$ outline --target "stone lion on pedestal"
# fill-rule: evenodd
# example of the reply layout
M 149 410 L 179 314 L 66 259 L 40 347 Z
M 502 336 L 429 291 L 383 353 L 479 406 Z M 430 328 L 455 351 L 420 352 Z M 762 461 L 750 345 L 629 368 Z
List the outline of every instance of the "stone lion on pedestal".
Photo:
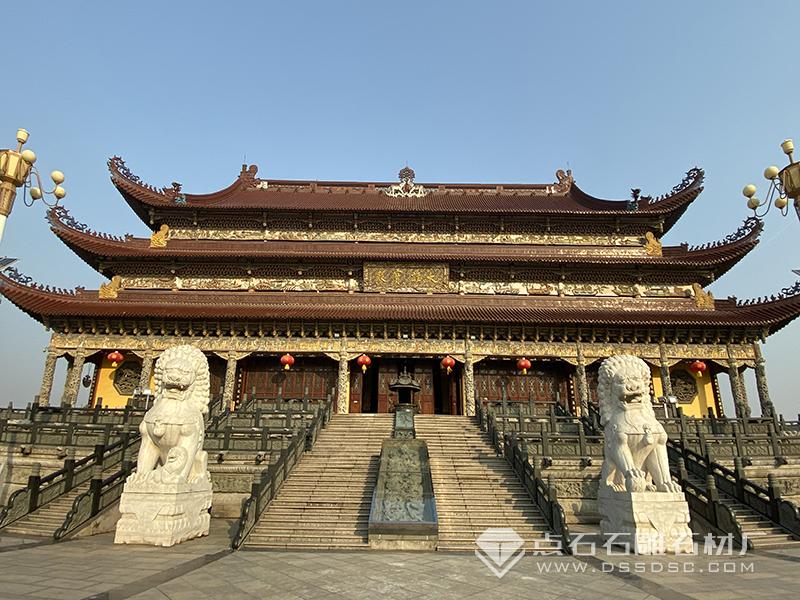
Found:
M 126 479 L 119 507 L 121 516 L 116 527 L 115 543 L 135 543 L 168 546 L 209 533 L 212 492 L 211 480 L 207 468 L 207 453 L 203 450 L 204 436 L 204 414 L 208 412 L 210 380 L 207 360 L 200 349 L 187 345 L 168 348 L 156 362 L 154 375 L 156 394 L 155 404 L 145 415 L 140 427 L 142 438 L 136 471 Z
M 132 477 L 131 481 L 160 481 L 166 476 L 171 482 L 184 481 L 189 483 L 208 478 L 207 463 L 207 453 L 203 450 L 204 434 L 204 416 L 208 411 L 210 381 L 207 359 L 199 349 L 188 345 L 171 347 L 163 353 L 156 362 L 154 373 L 156 397 L 153 407 L 147 411 L 139 429 L 142 435 L 142 441 L 138 456 L 137 471 Z M 175 466 L 179 460 L 180 468 Z
M 671 480 L 666 447 L 668 437 L 663 427 L 657 420 L 651 404 L 650 389 L 651 372 L 646 363 L 637 357 L 629 355 L 617 355 L 604 360 L 600 368 L 597 389 L 602 424 L 605 432 L 604 448 L 605 458 L 601 474 L 601 485 L 607 485 L 616 491 L 642 492 L 649 491 L 680 492 L 680 486 Z
M 680 485 L 672 480 L 667 455 L 667 433 L 657 420 L 651 404 L 650 389 L 651 370 L 641 359 L 630 355 L 617 355 L 604 360 L 599 370 L 598 393 L 602 425 L 604 429 L 604 460 L 598 488 L 598 509 L 602 517 L 600 526 L 603 533 L 643 554 L 692 551 L 692 538 L 689 510 Z

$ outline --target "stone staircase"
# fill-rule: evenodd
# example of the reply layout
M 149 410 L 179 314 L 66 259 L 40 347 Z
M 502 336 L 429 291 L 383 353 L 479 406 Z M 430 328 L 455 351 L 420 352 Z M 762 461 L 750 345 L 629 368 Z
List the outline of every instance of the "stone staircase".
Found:
M 312 450 L 304 455 L 281 488 L 277 496 L 265 511 L 244 544 L 245 548 L 306 549 L 368 549 L 368 524 L 371 500 L 377 477 L 382 441 L 391 437 L 393 426 L 393 414 L 353 414 L 349 415 L 334 415 L 326 428 L 320 433 Z
M 720 492 L 719 494 L 720 502 L 730 508 L 741 528 L 743 533 L 752 543 L 754 548 L 758 550 L 777 548 L 800 547 L 800 540 L 775 524 L 764 516 L 738 501 Z M 690 483 L 704 490 L 706 489 L 705 481 L 690 473 L 688 477 Z
M 557 549 L 557 543 L 544 541 L 544 537 L 549 528 L 543 516 L 533 502 L 505 458 L 497 456 L 487 434 L 480 429 L 474 419 L 464 416 L 418 415 L 414 418 L 417 437 L 428 444 L 439 525 L 439 551 L 475 551 L 475 539 L 488 528 L 513 528 L 524 541 L 526 551 L 536 549 Z
M 10 534 L 28 537 L 35 537 L 52 538 L 55 532 L 63 523 L 76 497 L 89 490 L 90 480 L 59 496 L 50 502 L 21 518 L 0 529 L 0 534 Z

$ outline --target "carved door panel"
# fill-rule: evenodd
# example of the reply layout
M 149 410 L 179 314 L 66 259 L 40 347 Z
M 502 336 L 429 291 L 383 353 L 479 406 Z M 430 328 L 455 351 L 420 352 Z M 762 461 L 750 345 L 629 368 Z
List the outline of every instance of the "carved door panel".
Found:
M 362 413 L 363 383 L 363 378 L 360 370 L 352 369 L 350 373 L 350 386 L 349 393 L 350 397 L 349 402 L 349 412 L 355 414 Z
M 430 364 L 422 361 L 418 361 L 414 368 L 414 377 L 420 385 L 421 389 L 415 396 L 415 401 L 419 409 L 421 414 L 435 414 L 434 369 Z
M 384 360 L 382 359 L 378 366 L 377 405 L 377 412 L 382 413 L 387 413 L 396 401 L 396 395 L 389 390 L 389 384 L 397 378 L 398 374 L 398 362 L 392 359 Z

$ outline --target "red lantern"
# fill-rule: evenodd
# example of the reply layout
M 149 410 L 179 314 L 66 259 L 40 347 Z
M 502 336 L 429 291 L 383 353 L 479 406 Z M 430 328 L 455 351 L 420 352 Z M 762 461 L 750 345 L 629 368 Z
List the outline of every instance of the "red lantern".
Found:
M 517 369 L 521 371 L 523 375 L 527 375 L 527 371 L 531 368 L 531 362 L 527 358 L 523 357 L 518 360 L 516 365 Z
M 122 354 L 118 351 L 114 350 L 107 355 L 107 359 L 112 362 L 112 368 L 116 368 L 120 362 L 122 362 L 123 358 L 124 358 Z
M 289 370 L 294 363 L 295 359 L 291 354 L 287 353 L 280 357 L 280 362 L 283 366 L 285 370 Z
M 447 374 L 451 373 L 456 361 L 452 357 L 448 355 L 441 360 L 441 365 L 442 369 L 446 369 Z
M 698 377 L 702 377 L 702 374 L 707 370 L 707 366 L 704 362 L 699 360 L 695 360 L 689 365 L 689 370 L 693 373 Z
M 371 365 L 371 358 L 365 354 L 361 354 L 357 360 L 357 364 L 362 367 L 362 372 L 366 373 L 367 368 Z

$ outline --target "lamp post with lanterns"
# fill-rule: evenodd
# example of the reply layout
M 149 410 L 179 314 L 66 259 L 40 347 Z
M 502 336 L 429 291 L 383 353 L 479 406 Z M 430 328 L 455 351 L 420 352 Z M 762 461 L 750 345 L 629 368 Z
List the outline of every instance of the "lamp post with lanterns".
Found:
M 37 156 L 31 149 L 22 150 L 23 146 L 28 141 L 29 133 L 24 129 L 18 129 L 16 136 L 18 145 L 16 150 L 10 149 L 0 149 L 0 241 L 7 221 L 12 210 L 18 187 L 23 187 L 23 195 L 27 189 L 30 198 L 30 202 L 23 196 L 23 200 L 27 206 L 31 206 L 36 200 L 41 200 L 50 207 L 54 206 L 66 196 L 66 191 L 61 185 L 65 178 L 63 172 L 56 170 L 51 172 L 50 176 L 55 185 L 53 189 L 45 192 L 39 172 L 34 166 Z M 45 195 L 51 195 L 56 198 L 52 204 L 45 199 Z M 32 186 L 32 179 L 35 178 L 36 185 Z
M 794 143 L 790 138 L 781 143 L 781 148 L 788 158 L 789 164 L 782 169 L 776 166 L 770 166 L 765 169 L 764 176 L 770 183 L 764 201 L 755 196 L 757 190 L 755 184 L 747 184 L 743 189 L 743 194 L 747 199 L 747 207 L 754 211 L 755 216 L 762 217 L 769 211 L 773 204 L 785 217 L 788 213 L 788 203 L 792 200 L 799 220 L 800 218 L 800 162 L 795 162 L 793 157 Z

